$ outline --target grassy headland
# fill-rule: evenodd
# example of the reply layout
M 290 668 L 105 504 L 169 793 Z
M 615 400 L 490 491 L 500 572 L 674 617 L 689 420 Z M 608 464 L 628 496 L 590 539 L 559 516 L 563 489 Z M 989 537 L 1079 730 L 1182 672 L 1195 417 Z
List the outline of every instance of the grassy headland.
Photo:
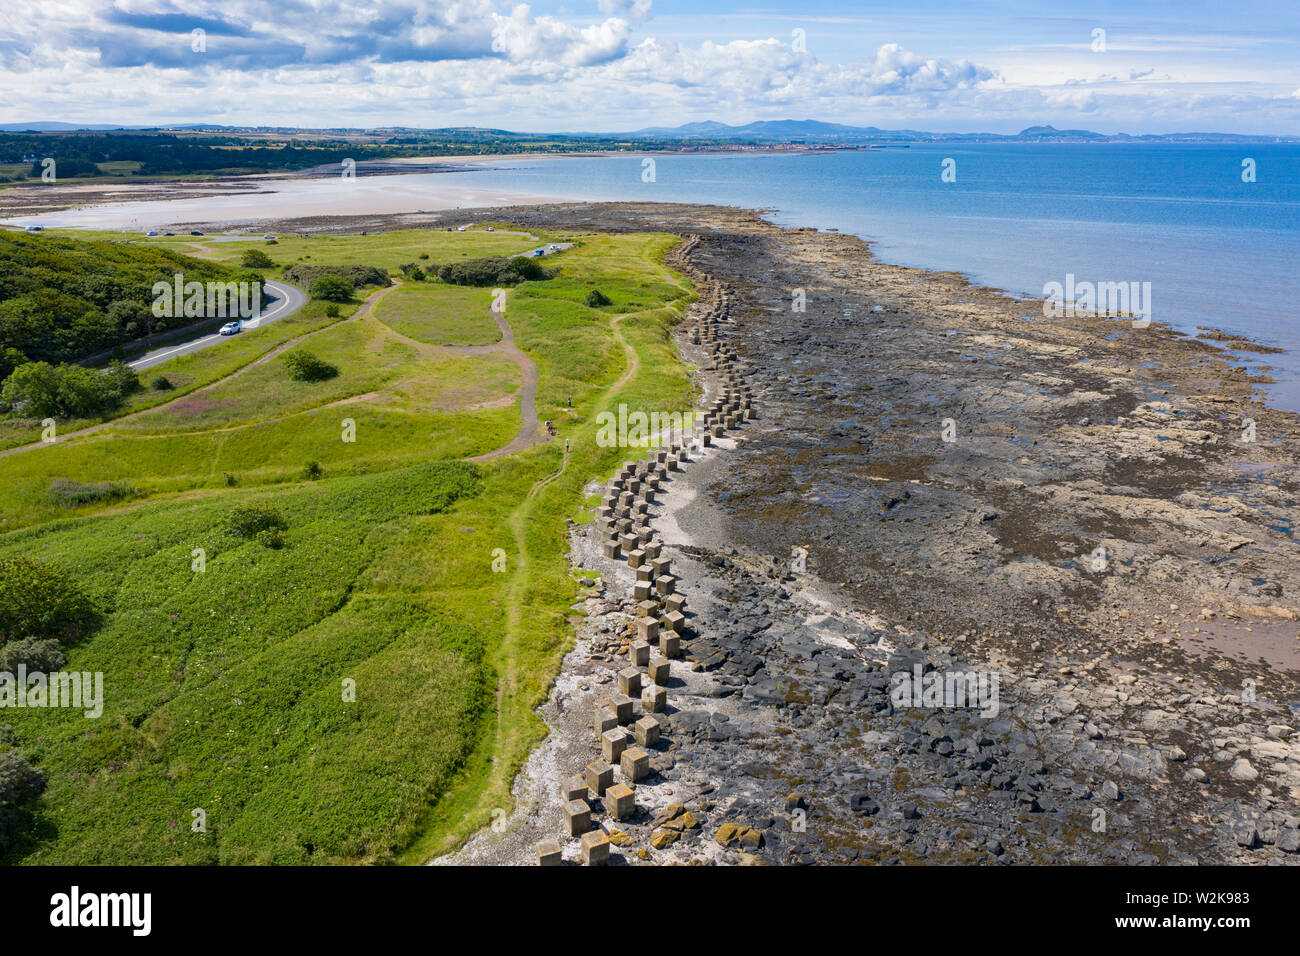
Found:
M 547 259 L 561 274 L 509 290 L 505 315 L 517 345 L 537 364 L 537 417 L 557 421 L 561 439 L 473 465 L 455 460 L 501 449 L 519 430 L 519 367 L 501 350 L 486 291 L 408 281 L 383 291 L 370 309 L 345 308 L 336 319 L 315 302 L 300 314 L 151 370 L 177 385 L 172 393 L 151 392 L 99 430 L 0 458 L 0 557 L 19 555 L 56 566 L 92 600 L 101 622 L 94 632 L 66 648 L 67 670 L 103 671 L 106 701 L 101 719 L 57 709 L 4 711 L 9 741 L 47 776 L 47 788 L 8 863 L 419 862 L 450 847 L 510 805 L 510 781 L 544 728 L 534 713 L 558 666 L 577 589 L 565 555 L 566 519 L 584 520 L 583 485 L 613 469 L 623 452 L 595 445 L 594 416 L 619 400 L 648 409 L 686 408 L 691 390 L 668 336 L 690 293 L 662 263 L 670 235 L 580 235 L 572 250 Z M 435 263 L 520 251 L 537 243 L 525 234 L 406 231 L 360 237 L 197 244 L 187 252 L 234 264 L 246 248 L 262 248 L 277 261 L 377 265 L 394 272 L 425 253 Z M 236 509 L 252 504 L 273 509 L 287 526 L 278 540 L 242 538 L 230 531 Z M 339 374 L 312 383 L 293 380 L 284 360 L 289 343 L 335 367 Z M 125 496 L 75 505 L 50 491 L 59 480 L 129 489 Z M 614 302 L 598 309 L 582 303 L 594 287 Z M 204 810 L 206 832 L 192 829 L 195 809 Z

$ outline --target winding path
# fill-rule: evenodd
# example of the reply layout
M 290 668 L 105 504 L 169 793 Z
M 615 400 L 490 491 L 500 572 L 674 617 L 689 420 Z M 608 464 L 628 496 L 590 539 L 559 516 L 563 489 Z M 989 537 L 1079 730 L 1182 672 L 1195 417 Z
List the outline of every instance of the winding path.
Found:
M 504 318 L 504 311 L 499 312 L 494 310 L 492 315 L 502 335 L 501 342 L 483 349 L 502 352 L 519 366 L 522 381 L 520 397 L 521 429 L 508 444 L 494 450 L 465 460 L 473 462 L 484 462 L 505 455 L 521 451 L 549 438 L 541 438 L 540 427 L 536 412 L 536 394 L 539 377 L 536 363 L 515 345 L 512 330 Z

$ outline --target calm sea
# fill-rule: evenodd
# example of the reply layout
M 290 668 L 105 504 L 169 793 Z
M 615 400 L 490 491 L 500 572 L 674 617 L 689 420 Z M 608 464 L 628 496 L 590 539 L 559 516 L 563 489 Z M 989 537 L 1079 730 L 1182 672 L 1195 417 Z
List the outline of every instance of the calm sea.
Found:
M 1269 389 L 1270 404 L 1300 410 L 1300 322 L 1296 314 L 1300 278 L 1300 145 L 1003 144 L 918 146 L 816 155 L 656 155 L 653 182 L 643 181 L 643 157 L 630 155 L 509 161 L 452 175 L 473 186 L 568 198 L 702 202 L 765 209 L 777 223 L 834 228 L 873 240 L 876 254 L 890 263 L 964 272 L 980 283 L 1038 297 L 1052 281 L 1151 282 L 1152 318 L 1189 333 L 1207 325 L 1290 350 L 1286 355 L 1260 356 L 1280 382 Z M 1246 159 L 1253 160 L 1254 182 L 1243 181 Z M 948 159 L 956 181 L 945 182 L 942 175 Z

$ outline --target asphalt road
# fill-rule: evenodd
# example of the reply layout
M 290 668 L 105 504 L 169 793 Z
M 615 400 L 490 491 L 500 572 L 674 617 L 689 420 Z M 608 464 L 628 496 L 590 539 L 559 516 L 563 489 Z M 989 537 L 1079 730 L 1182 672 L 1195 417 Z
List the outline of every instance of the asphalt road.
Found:
M 307 296 L 295 287 L 273 280 L 264 280 L 264 288 L 273 292 L 277 298 L 266 304 L 260 314 L 255 318 L 245 321 L 243 326 L 245 330 L 261 327 L 296 312 L 306 304 Z M 189 341 L 173 343 L 148 352 L 127 363 L 134 370 L 144 370 L 176 357 L 189 354 L 217 344 L 228 337 L 213 333 L 199 336 Z

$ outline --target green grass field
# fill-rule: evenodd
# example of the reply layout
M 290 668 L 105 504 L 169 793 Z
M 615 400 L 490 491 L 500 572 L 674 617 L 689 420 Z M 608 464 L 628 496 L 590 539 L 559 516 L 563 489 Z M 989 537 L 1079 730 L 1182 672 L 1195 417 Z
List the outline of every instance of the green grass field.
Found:
M 429 344 L 478 346 L 491 344 L 500 340 L 500 333 L 490 313 L 492 290 L 451 286 L 438 283 L 413 283 L 402 286 L 376 306 L 376 315 L 381 321 L 406 337 Z
M 576 588 L 566 557 L 566 519 L 585 520 L 583 486 L 611 472 L 628 452 L 595 445 L 595 415 L 621 401 L 647 409 L 686 409 L 692 394 L 669 335 L 691 293 L 661 262 L 675 239 L 661 235 L 585 236 L 580 246 L 548 260 L 562 275 L 511 290 L 505 315 L 517 342 L 539 366 L 537 417 L 553 419 L 572 444 L 567 460 L 556 441 L 474 466 L 454 461 L 505 446 L 519 429 L 519 369 L 496 351 L 487 292 L 431 283 L 394 288 L 370 314 L 303 320 L 300 344 L 340 369 L 337 378 L 295 383 L 274 348 L 288 338 L 244 336 L 153 370 L 184 386 L 93 433 L 0 458 L 0 555 L 19 554 L 63 567 L 92 599 L 104 623 L 68 653 L 67 668 L 105 673 L 105 715 L 94 721 L 70 711 L 5 711 L 11 740 L 50 780 L 30 831 L 6 863 L 203 863 L 422 862 L 453 847 L 509 806 L 512 777 L 545 730 L 536 714 L 569 641 Z M 401 265 L 416 248 L 449 256 L 505 235 L 407 231 L 338 240 L 326 261 Z M 290 525 L 278 550 L 227 533 L 233 508 L 264 500 Z M 49 496 L 57 479 L 126 482 L 136 495 L 110 504 L 67 507 Z M 594 310 L 581 303 L 588 289 L 600 288 L 615 304 Z M 190 827 L 196 808 L 206 813 L 206 833 Z M 356 702 L 343 700 L 344 679 L 355 681 Z M 246 243 L 213 243 L 223 258 Z M 505 571 L 492 570 L 495 549 L 506 553 Z M 305 478 L 308 461 L 319 462 L 323 477 Z M 355 441 L 343 441 L 345 417 L 355 425 Z M 194 570 L 196 548 L 205 556 L 205 570 Z M 336 240 L 301 240 L 314 250 Z M 532 242 L 514 235 L 512 252 Z

